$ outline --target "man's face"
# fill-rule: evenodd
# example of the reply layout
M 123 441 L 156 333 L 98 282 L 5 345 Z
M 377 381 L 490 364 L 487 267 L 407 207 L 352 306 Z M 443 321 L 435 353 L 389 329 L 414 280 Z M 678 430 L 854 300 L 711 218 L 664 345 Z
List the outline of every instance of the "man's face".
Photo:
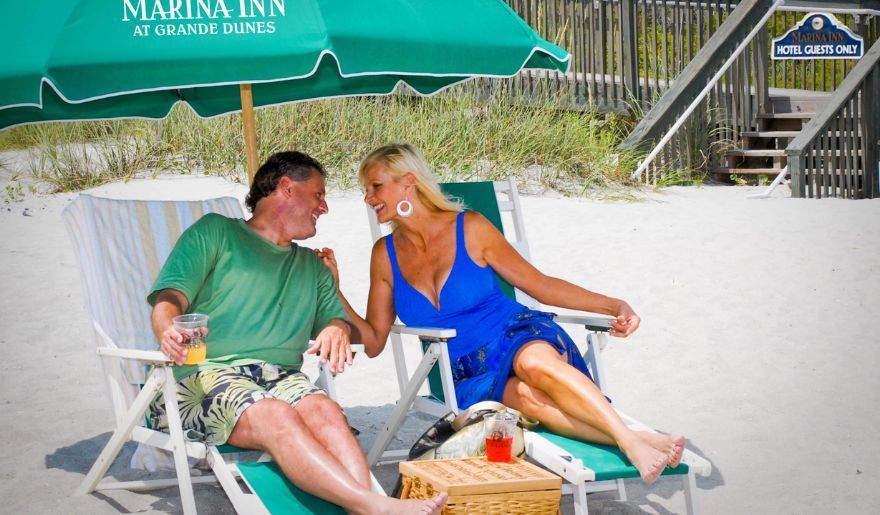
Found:
M 328 207 L 325 200 L 325 185 L 323 176 L 315 170 L 308 180 L 302 182 L 290 181 L 288 187 L 290 207 L 287 214 L 287 226 L 294 240 L 301 240 L 309 238 L 316 234 L 316 224 L 318 217 L 328 212 Z

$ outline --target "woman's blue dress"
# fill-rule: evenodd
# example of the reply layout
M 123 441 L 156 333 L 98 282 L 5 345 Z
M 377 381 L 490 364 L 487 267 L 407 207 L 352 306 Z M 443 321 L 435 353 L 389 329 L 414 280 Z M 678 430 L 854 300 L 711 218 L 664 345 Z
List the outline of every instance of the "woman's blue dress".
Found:
M 490 400 L 501 402 L 508 378 L 513 374 L 513 360 L 517 351 L 528 342 L 540 340 L 555 346 L 558 352 L 565 352 L 569 364 L 591 378 L 580 352 L 565 331 L 552 320 L 553 314 L 531 310 L 506 296 L 501 290 L 493 269 L 477 265 L 467 254 L 464 237 L 464 212 L 458 214 L 456 225 L 456 252 L 453 265 L 448 278 L 439 292 L 439 310 L 424 295 L 409 284 L 400 272 L 392 234 L 384 237 L 393 273 L 393 299 L 397 314 L 403 323 L 413 326 L 453 328 L 458 332 L 448 343 L 457 400 L 460 407 L 465 408 L 479 401 Z

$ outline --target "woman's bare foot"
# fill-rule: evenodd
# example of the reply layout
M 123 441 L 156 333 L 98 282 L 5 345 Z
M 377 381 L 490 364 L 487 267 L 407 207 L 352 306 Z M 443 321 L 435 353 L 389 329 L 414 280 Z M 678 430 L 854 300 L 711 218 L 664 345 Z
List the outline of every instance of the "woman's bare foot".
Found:
M 655 448 L 641 437 L 636 435 L 627 446 L 621 444 L 620 447 L 633 465 L 639 472 L 642 479 L 646 484 L 650 484 L 657 480 L 664 470 L 669 460 L 670 456 L 666 453 Z
M 686 441 L 685 437 L 682 435 L 672 435 L 673 440 L 674 444 L 674 450 L 671 456 L 670 455 L 669 466 L 673 468 L 677 467 L 681 462 L 682 459 Z
M 409 499 L 403 500 L 392 497 L 380 497 L 380 501 L 375 506 L 376 510 L 374 513 L 386 515 L 436 515 L 440 513 L 448 498 L 448 496 L 445 492 L 441 492 L 432 499 Z
M 680 463 L 682 458 L 686 440 L 683 435 L 668 435 L 647 431 L 638 431 L 636 434 L 655 449 L 664 453 L 669 457 L 669 461 L 668 465 L 672 468 L 677 467 Z

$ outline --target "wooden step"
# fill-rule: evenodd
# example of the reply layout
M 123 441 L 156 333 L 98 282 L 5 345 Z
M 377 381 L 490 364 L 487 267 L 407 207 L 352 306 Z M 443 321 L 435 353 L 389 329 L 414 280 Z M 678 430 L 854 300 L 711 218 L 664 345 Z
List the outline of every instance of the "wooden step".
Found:
M 744 137 L 761 138 L 795 138 L 801 133 L 799 131 L 770 130 L 772 131 L 743 131 L 740 135 Z
M 756 157 L 785 157 L 785 149 L 730 149 L 723 153 L 727 156 Z
M 764 175 L 777 176 L 782 169 L 774 168 L 720 168 L 712 172 L 719 174 L 755 175 Z
M 785 149 L 732 149 L 724 152 L 724 156 L 747 157 L 786 157 Z M 845 156 L 861 156 L 861 149 L 850 150 L 844 151 L 839 149 L 834 151 L 817 149 L 816 157 L 829 157 L 834 156 L 838 157 Z
M 794 138 L 798 136 L 801 131 L 773 130 L 768 130 L 764 131 L 745 131 L 741 132 L 741 136 L 745 137 L 760 138 Z M 850 137 L 852 133 L 838 131 L 828 131 L 819 134 L 823 137 L 831 137 L 835 138 L 843 136 Z M 857 138 L 861 135 L 857 134 Z
M 810 119 L 814 117 L 816 113 L 812 112 L 786 112 L 782 113 L 758 113 L 756 118 L 769 119 Z

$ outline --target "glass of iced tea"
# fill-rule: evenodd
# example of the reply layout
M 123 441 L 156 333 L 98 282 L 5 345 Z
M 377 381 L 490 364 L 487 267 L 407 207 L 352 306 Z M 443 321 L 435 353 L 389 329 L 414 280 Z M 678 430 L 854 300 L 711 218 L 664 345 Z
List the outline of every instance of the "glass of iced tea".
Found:
M 501 462 L 506 463 L 511 461 L 512 457 L 512 448 L 514 432 L 518 421 L 518 415 L 507 412 L 496 412 L 484 415 L 484 419 L 486 431 L 486 453 L 488 462 Z
M 176 316 L 173 319 L 173 324 L 176 330 L 184 336 L 184 343 L 187 348 L 187 354 L 186 359 L 183 364 L 188 365 L 194 365 L 203 361 L 206 357 L 207 351 L 205 339 L 206 330 L 209 316 L 205 314 L 193 313 Z

